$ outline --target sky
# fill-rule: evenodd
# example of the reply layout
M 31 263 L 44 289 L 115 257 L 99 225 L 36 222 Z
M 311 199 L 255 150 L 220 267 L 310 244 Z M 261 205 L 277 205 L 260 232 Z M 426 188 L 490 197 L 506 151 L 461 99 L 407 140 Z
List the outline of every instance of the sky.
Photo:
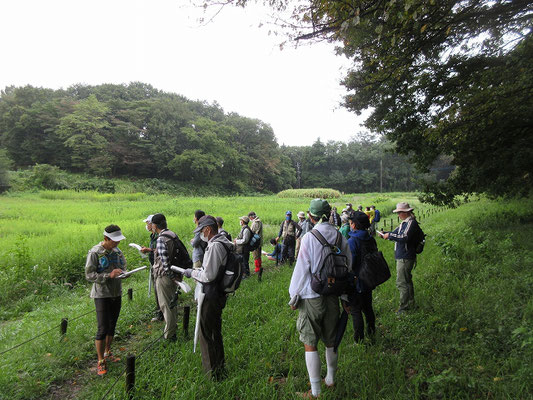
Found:
M 335 54 L 333 44 L 322 43 L 278 48 L 284 37 L 269 34 L 269 26 L 260 24 L 267 21 L 269 10 L 257 5 L 245 8 L 225 7 L 210 23 L 200 24 L 199 17 L 213 15 L 215 9 L 205 14 L 186 0 L 2 0 L 0 4 L 2 48 L 2 58 L 0 62 L 0 87 L 30 85 L 55 89 L 68 87 L 77 83 L 89 84 L 142 82 L 164 91 L 180 94 L 192 100 L 215 101 L 227 112 L 235 112 L 243 116 L 259 119 L 271 125 L 280 145 L 311 145 L 316 139 L 344 141 L 365 130 L 359 125 L 365 120 L 341 107 L 342 97 L 346 92 L 340 82 L 346 73 L 349 61 Z

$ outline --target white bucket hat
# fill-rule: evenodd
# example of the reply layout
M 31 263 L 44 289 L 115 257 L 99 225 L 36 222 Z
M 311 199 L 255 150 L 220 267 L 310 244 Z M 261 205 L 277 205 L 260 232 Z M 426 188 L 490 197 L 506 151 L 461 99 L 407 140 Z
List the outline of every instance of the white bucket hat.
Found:
M 113 232 L 109 233 L 104 230 L 103 234 L 107 237 L 113 241 L 118 242 L 122 240 L 126 239 L 126 238 L 122 233 L 120 230 Z
M 408 203 L 404 202 L 400 202 L 399 204 L 398 202 L 395 210 L 393 210 L 393 213 L 404 212 L 410 212 L 415 209 L 411 207 L 410 207 Z
M 148 223 L 152 223 L 152 219 L 153 215 L 148 215 L 146 219 L 143 220 L 143 222 Z

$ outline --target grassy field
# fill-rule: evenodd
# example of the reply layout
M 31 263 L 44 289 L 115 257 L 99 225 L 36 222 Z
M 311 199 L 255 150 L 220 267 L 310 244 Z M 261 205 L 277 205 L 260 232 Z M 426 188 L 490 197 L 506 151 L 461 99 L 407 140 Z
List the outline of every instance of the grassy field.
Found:
M 86 250 L 99 241 L 104 225 L 118 223 L 130 242 L 146 243 L 147 235 L 141 220 L 148 214 L 160 211 L 168 215 L 169 224 L 186 242 L 192 237 L 192 214 L 197 207 L 225 218 L 229 232 L 238 233 L 238 217 L 254 209 L 266 225 L 265 238 L 274 237 L 286 210 L 306 210 L 309 200 L 270 197 L 206 198 L 176 198 L 135 195 L 103 195 L 94 193 L 48 192 L 0 199 L 0 238 L 1 298 L 0 353 L 51 328 L 50 332 L 1 356 L 0 399 L 59 398 L 101 399 L 107 392 L 107 398 L 124 398 L 124 360 L 128 352 L 137 354 L 136 399 L 191 399 L 293 399 L 295 391 L 307 391 L 307 376 L 302 348 L 295 329 L 296 314 L 287 305 L 291 269 L 268 263 L 261 283 L 254 279 L 245 280 L 235 296 L 230 297 L 223 314 L 223 331 L 229 376 L 223 383 L 213 383 L 202 377 L 200 355 L 192 353 L 192 340 L 182 340 L 170 345 L 158 342 L 142 352 L 162 334 L 162 323 L 149 323 L 155 301 L 147 296 L 147 277 L 142 273 L 123 284 L 134 289 L 133 301 L 124 300 L 115 345 L 123 360 L 111 366 L 110 374 L 101 380 L 91 369 L 95 362 L 93 343 L 96 323 L 87 285 L 82 281 Z M 341 346 L 336 388 L 323 394 L 324 399 L 434 399 L 444 398 L 531 399 L 533 391 L 533 249 L 529 238 L 533 233 L 533 201 L 505 203 L 481 200 L 431 214 L 420 222 L 430 239 L 413 275 L 418 309 L 398 320 L 394 313 L 397 303 L 392 242 L 377 241 L 392 268 L 393 278 L 373 292 L 378 329 L 376 341 L 354 346 L 350 326 Z M 366 205 L 374 203 L 387 213 L 400 198 L 415 202 L 411 194 L 345 196 L 333 201 L 341 210 L 345 201 Z M 131 268 L 142 264 L 141 258 L 121 243 Z M 68 335 L 59 336 L 59 322 L 69 317 Z M 193 304 L 189 295 L 182 297 L 182 304 Z M 192 336 L 195 313 L 192 309 L 190 332 Z M 74 283 L 72 290 L 62 283 Z M 324 371 L 323 347 L 320 347 Z

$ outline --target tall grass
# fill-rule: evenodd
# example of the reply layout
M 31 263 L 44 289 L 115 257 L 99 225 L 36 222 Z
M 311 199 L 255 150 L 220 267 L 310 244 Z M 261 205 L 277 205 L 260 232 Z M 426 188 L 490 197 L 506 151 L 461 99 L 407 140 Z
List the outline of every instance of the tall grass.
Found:
M 354 346 L 351 339 L 353 332 L 349 326 L 340 349 L 336 389 L 324 393 L 323 398 L 413 399 L 530 398 L 533 391 L 533 252 L 529 238 L 533 233 L 533 200 L 503 203 L 483 200 L 431 215 L 422 221 L 429 240 L 413 274 L 418 309 L 399 319 L 394 315 L 398 300 L 394 279 L 393 247 L 391 242 L 377 241 L 392 268 L 393 278 L 373 292 L 378 329 L 376 340 Z M 268 261 L 262 283 L 252 279 L 246 280 L 234 296 L 230 297 L 223 313 L 223 332 L 229 376 L 224 382 L 214 383 L 202 376 L 200 354 L 193 354 L 191 341 L 181 340 L 170 346 L 159 343 L 137 360 L 136 399 L 191 399 L 195 398 L 292 399 L 295 391 L 307 391 L 307 374 L 301 345 L 295 327 L 296 313 L 289 310 L 287 290 L 292 271 L 289 267 L 278 268 Z M 194 198 L 148 197 L 133 201 L 46 200 L 34 194 L 13 199 L 3 197 L 2 228 L 17 224 L 17 214 L 33 210 L 31 223 L 41 235 L 21 234 L 14 229 L 1 238 L 4 248 L 19 239 L 19 253 L 12 254 L 13 260 L 32 264 L 35 256 L 44 257 L 50 249 L 35 250 L 37 242 L 53 236 L 48 243 L 64 259 L 78 256 L 77 272 L 82 277 L 86 250 L 99 240 L 104 223 L 116 222 L 122 227 L 129 241 L 147 242 L 142 220 L 148 212 L 163 211 L 169 216 L 169 225 L 185 238 L 191 238 L 193 211 L 199 207 L 223 216 L 231 233 L 238 233 L 238 217 L 254 209 L 266 224 L 265 237 L 276 234 L 286 209 L 306 209 L 309 200 L 266 198 Z M 44 398 L 75 390 L 79 398 L 100 399 L 123 369 L 123 363 L 113 364 L 107 377 L 99 380 L 89 367 L 94 365 L 93 335 L 96 327 L 94 313 L 70 324 L 66 338 L 61 342 L 56 331 L 0 357 L 1 398 Z M 86 285 L 78 285 L 71 291 L 56 284 L 47 301 L 32 292 L 23 299 L 31 299 L 32 305 L 21 318 L 0 324 L 0 352 L 58 324 L 62 318 L 75 316 L 93 308 Z M 154 302 L 146 294 L 146 278 L 143 274 L 124 282 L 125 287 L 135 287 L 133 303 L 125 301 L 119 322 L 116 347 L 123 360 L 128 352 L 138 353 L 161 334 L 163 325 L 149 323 Z M 378 195 L 349 195 L 338 199 L 339 207 L 344 202 L 372 204 Z M 121 245 L 132 268 L 143 261 L 127 248 Z M 108 398 L 126 398 L 122 379 Z M 381 199 L 382 204 L 411 198 L 408 193 Z M 23 271 L 19 277 L 31 281 L 40 270 L 40 264 L 35 271 Z M 190 296 L 184 296 L 183 303 L 191 302 Z M 85 223 L 72 222 L 85 217 Z

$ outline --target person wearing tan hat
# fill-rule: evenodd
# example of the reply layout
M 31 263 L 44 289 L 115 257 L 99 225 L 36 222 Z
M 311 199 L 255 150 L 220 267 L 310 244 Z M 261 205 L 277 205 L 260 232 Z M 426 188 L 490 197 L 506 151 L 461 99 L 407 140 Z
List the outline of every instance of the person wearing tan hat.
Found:
M 250 220 L 248 216 L 243 216 L 239 218 L 240 220 L 241 230 L 234 242 L 236 246 L 236 254 L 242 254 L 243 260 L 243 278 L 246 278 L 250 276 L 249 260 L 250 254 L 249 243 L 252 237 L 252 231 L 248 225 Z
M 416 245 L 415 236 L 420 228 L 412 212 L 413 208 L 406 202 L 401 202 L 397 204 L 396 209 L 392 211 L 398 214 L 401 221 L 400 226 L 393 231 L 382 234 L 383 239 L 395 241 L 395 254 L 397 274 L 396 281 L 396 285 L 400 295 L 400 303 L 397 312 L 398 315 L 414 307 L 415 303 L 414 296 L 414 290 L 412 278 L 412 271 L 416 264 Z

